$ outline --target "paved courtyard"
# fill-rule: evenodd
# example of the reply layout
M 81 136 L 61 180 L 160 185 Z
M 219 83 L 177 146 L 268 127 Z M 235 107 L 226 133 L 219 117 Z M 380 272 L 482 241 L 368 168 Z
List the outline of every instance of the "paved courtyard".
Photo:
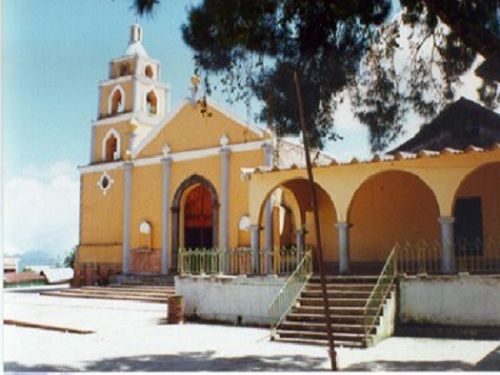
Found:
M 325 348 L 320 347 L 270 342 L 267 329 L 187 323 L 183 325 L 169 325 L 165 323 L 166 310 L 165 305 L 134 302 L 65 298 L 41 296 L 36 293 L 14 293 L 10 291 L 4 293 L 4 318 L 48 325 L 95 331 L 90 334 L 75 334 L 6 325 L 4 329 L 4 339 L 3 354 L 5 371 L 94 371 L 309 371 L 326 370 L 330 367 Z M 396 337 L 385 340 L 374 348 L 362 350 L 342 348 L 338 349 L 338 362 L 341 370 L 403 371 L 422 370 L 440 371 L 449 370 L 500 370 L 500 341 L 485 341 L 400 338 Z

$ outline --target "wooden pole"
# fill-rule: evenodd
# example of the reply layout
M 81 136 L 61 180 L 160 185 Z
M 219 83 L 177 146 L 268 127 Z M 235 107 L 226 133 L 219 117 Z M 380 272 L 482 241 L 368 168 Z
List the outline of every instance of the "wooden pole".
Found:
M 326 322 L 326 330 L 332 371 L 337 371 L 337 363 L 332 330 L 331 325 L 331 318 L 327 293 L 325 273 L 319 221 L 319 217 L 316 190 L 312 171 L 307 134 L 307 129 L 305 123 L 301 90 L 299 79 L 297 72 L 295 70 L 294 75 L 294 79 L 297 98 L 299 106 L 300 121 L 303 139 L 307 173 L 312 197 L 312 201 L 316 239 L 316 258 L 318 261 L 318 265 L 320 276 L 320 281 L 322 293 L 325 318 Z

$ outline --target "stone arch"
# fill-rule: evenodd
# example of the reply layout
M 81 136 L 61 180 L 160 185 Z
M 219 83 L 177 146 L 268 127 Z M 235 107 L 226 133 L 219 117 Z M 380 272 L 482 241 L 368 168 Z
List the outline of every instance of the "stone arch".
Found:
M 439 205 L 433 190 L 418 176 L 408 171 L 391 169 L 374 174 L 365 179 L 357 188 L 350 201 L 347 216 L 348 222 L 352 225 L 349 236 L 351 260 L 366 271 L 378 271 L 378 267 L 382 264 L 396 242 L 400 241 L 439 240 L 440 231 L 438 222 L 439 214 Z
M 209 180 L 202 176 L 197 174 L 193 174 L 181 183 L 175 192 L 171 207 L 172 217 L 172 267 L 177 268 L 177 259 L 180 242 L 180 236 L 181 224 L 180 222 L 182 206 L 182 198 L 194 187 L 200 185 L 207 189 L 210 194 L 212 211 L 212 235 L 214 246 L 218 246 L 219 218 L 219 200 L 217 192 L 213 184 Z

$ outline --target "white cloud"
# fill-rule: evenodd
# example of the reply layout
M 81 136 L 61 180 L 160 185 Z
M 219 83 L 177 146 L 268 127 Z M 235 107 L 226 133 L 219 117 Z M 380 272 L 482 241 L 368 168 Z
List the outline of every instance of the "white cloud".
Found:
M 47 168 L 38 168 L 31 166 L 22 171 L 19 175 L 4 182 L 4 252 L 21 254 L 28 250 L 43 250 L 53 254 L 63 254 L 70 250 L 78 241 L 79 209 L 79 178 L 76 166 L 64 161 L 55 163 Z

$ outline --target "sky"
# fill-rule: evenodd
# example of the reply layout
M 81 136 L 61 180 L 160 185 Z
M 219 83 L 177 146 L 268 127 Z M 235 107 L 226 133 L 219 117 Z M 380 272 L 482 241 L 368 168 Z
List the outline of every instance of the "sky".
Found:
M 77 166 L 89 163 L 91 121 L 96 119 L 98 96 L 98 82 L 107 78 L 109 60 L 121 56 L 128 43 L 130 25 L 137 19 L 131 7 L 132 0 L 2 0 L 2 114 L 3 136 L 2 154 L 3 168 L 3 249 L 6 254 L 19 254 L 29 250 L 45 250 L 54 254 L 64 254 L 78 243 L 79 197 L 79 177 Z M 187 17 L 187 10 L 199 1 L 189 0 L 163 1 L 153 17 L 145 17 L 139 20 L 143 30 L 143 44 L 149 55 L 159 60 L 162 66 L 162 81 L 171 85 L 172 109 L 185 97 L 189 95 L 189 80 L 193 73 L 192 51 L 182 42 L 180 27 Z M 327 150 L 344 161 L 354 156 L 365 158 L 370 156 L 366 129 L 354 119 L 346 104 L 339 109 L 336 118 L 337 129 L 344 137 L 343 141 L 328 145 Z M 243 105 L 229 105 L 223 93 L 215 93 L 213 99 L 245 121 L 247 112 Z M 408 123 L 408 132 L 398 143 L 411 136 L 417 131 L 419 122 Z M 469 84 L 466 96 L 474 96 L 473 84 Z

